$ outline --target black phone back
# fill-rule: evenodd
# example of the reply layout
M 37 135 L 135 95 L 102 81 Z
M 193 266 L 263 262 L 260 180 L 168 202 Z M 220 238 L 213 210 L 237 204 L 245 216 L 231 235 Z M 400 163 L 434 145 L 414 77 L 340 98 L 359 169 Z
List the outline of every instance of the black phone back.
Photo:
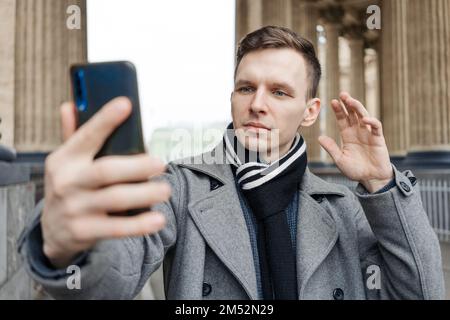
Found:
M 128 97 L 131 101 L 132 105 L 132 112 L 129 118 L 117 128 L 107 140 L 95 157 L 96 158 L 106 155 L 131 155 L 145 152 L 141 123 L 140 110 L 136 69 L 132 63 L 125 61 L 119 61 L 115 62 L 91 63 L 81 65 L 73 65 L 70 70 L 73 94 L 77 110 L 78 118 L 77 127 L 81 126 L 87 121 L 104 105 L 111 100 L 117 97 L 122 96 Z

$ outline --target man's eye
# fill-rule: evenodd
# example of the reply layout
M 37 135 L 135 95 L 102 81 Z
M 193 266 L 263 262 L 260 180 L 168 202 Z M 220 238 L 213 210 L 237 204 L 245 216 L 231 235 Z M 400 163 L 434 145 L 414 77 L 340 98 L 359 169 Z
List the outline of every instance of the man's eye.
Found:
M 253 91 L 251 87 L 242 87 L 238 89 L 238 92 L 243 93 L 249 93 Z
M 286 96 L 288 95 L 284 92 L 279 90 L 277 90 L 273 91 L 273 93 L 274 95 L 282 97 L 282 96 Z

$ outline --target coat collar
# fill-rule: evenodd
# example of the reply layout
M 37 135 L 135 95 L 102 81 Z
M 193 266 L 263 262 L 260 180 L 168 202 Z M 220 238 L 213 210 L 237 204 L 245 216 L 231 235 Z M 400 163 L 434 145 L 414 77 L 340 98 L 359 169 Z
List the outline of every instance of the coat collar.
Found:
M 197 156 L 175 161 L 176 164 L 207 175 L 221 182 L 225 185 L 230 183 L 234 184 L 234 178 L 224 154 L 223 141 L 221 141 L 214 149 L 210 151 Z M 307 167 L 304 174 L 300 188 L 300 190 L 311 196 L 314 195 L 333 195 L 344 196 L 345 194 L 340 186 L 325 181 L 314 174 Z
M 200 232 L 210 247 L 243 287 L 251 299 L 258 299 L 256 277 L 254 270 L 253 256 L 247 227 L 240 203 L 230 165 L 223 161 L 222 142 L 212 151 L 199 156 L 174 162 L 180 166 L 205 174 L 223 183 L 222 187 L 212 191 L 188 206 L 189 211 Z M 299 195 L 297 227 L 297 250 L 296 255 L 299 298 L 302 298 L 306 285 L 314 272 L 329 253 L 337 240 L 338 234 L 332 211 L 317 202 L 312 196 L 317 195 L 327 195 L 346 196 L 341 187 L 327 182 L 312 174 L 307 167 L 300 188 Z M 217 161 L 221 160 L 224 162 L 213 162 L 214 156 Z

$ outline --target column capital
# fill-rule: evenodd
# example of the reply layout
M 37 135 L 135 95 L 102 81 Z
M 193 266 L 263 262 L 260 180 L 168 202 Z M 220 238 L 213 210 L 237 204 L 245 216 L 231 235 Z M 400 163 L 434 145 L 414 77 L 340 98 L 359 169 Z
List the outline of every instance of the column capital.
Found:
M 354 41 L 365 40 L 365 38 L 364 34 L 366 30 L 363 25 L 352 24 L 354 25 L 343 26 L 342 31 L 343 36 L 349 41 Z
M 341 31 L 343 36 L 348 40 L 349 44 L 363 42 L 365 48 L 370 48 L 377 49 L 380 36 L 379 31 L 375 30 L 368 30 L 363 24 L 359 25 L 353 24 L 355 25 L 351 25 L 343 26 Z
M 319 9 L 320 21 L 325 25 L 329 25 L 327 26 L 333 25 L 333 26 L 342 24 L 341 23 L 345 13 L 344 9 L 339 5 L 332 5 L 327 7 Z

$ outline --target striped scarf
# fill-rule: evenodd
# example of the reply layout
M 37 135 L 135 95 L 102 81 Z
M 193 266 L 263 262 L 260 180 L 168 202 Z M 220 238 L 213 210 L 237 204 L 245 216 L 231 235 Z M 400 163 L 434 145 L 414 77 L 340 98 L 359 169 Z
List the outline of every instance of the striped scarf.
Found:
M 285 155 L 269 164 L 262 162 L 258 153 L 246 149 L 236 138 L 232 124 L 229 124 L 224 137 L 224 145 L 226 157 L 231 165 L 239 186 L 258 222 L 258 253 L 260 262 L 262 283 L 264 299 L 285 299 L 294 300 L 298 298 L 296 268 L 296 255 L 291 242 L 289 228 L 285 211 L 297 191 L 307 165 L 306 146 L 303 138 L 297 134 L 290 149 Z

